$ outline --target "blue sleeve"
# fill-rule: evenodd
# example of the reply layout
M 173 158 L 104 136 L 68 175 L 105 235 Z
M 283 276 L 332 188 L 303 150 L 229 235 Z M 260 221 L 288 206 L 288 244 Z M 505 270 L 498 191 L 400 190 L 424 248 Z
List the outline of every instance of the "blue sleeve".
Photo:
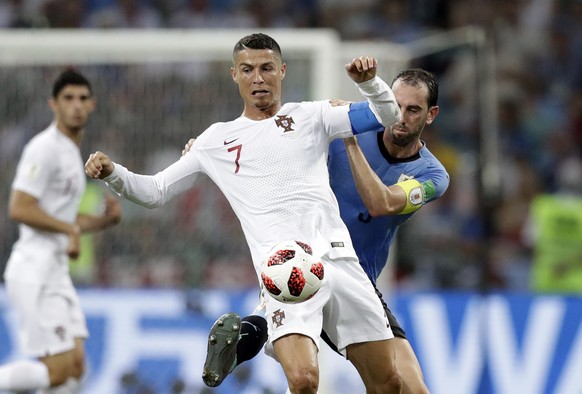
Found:
M 380 123 L 370 108 L 367 101 L 366 101 L 351 103 L 350 108 L 348 113 L 351 124 L 352 130 L 355 135 L 370 131 L 384 130 L 384 126 Z

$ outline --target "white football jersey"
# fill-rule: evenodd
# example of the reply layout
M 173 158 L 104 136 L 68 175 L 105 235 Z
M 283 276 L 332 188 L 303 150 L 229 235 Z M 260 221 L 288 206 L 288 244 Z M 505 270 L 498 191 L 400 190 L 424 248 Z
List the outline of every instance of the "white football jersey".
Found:
M 327 166 L 328 147 L 331 140 L 353 135 L 348 114 L 349 106 L 332 107 L 328 101 L 286 103 L 272 118 L 256 121 L 243 117 L 227 122 L 214 124 L 197 138 L 189 153 L 172 165 L 154 176 L 136 175 L 116 163 L 115 172 L 105 179 L 111 188 L 125 197 L 144 206 L 159 206 L 191 186 L 197 172 L 206 173 L 217 185 L 227 198 L 240 221 L 251 252 L 256 271 L 260 273 L 260 265 L 270 248 L 279 242 L 290 239 L 306 242 L 312 246 L 317 256 L 356 258 L 347 229 L 340 216 L 337 201 L 330 187 Z
M 24 192 L 38 199 L 41 208 L 49 215 L 69 223 L 75 222 L 80 202 L 86 186 L 86 177 L 84 173 L 84 165 L 79 148 L 71 139 L 60 132 L 54 123 L 32 138 L 25 146 L 17 167 L 12 189 Z M 65 234 L 38 230 L 24 224 L 19 224 L 19 237 L 14 246 L 4 274 L 4 278 L 30 283 L 56 283 L 63 280 L 68 280 L 69 260 L 66 251 L 69 241 Z

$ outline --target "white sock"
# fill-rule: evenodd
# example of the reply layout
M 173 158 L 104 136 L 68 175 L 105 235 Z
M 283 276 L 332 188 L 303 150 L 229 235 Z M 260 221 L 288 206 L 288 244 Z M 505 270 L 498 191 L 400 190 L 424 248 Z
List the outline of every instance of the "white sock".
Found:
M 59 386 L 45 389 L 39 391 L 38 394 L 76 394 L 80 393 L 81 382 L 75 378 L 69 377 L 65 383 Z
M 28 360 L 22 360 L 0 366 L 0 390 L 10 390 L 21 391 L 48 388 L 50 385 L 50 381 L 48 369 L 46 365 L 40 361 Z

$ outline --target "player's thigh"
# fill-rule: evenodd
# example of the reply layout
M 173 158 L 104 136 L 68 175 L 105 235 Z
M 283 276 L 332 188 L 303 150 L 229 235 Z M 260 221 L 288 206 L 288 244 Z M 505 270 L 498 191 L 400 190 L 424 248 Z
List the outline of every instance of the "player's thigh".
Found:
M 73 350 L 73 367 L 72 376 L 78 379 L 83 375 L 85 368 L 85 339 L 76 337 L 75 340 L 75 347 Z
M 38 358 L 48 367 L 50 382 L 51 386 L 56 386 L 65 383 L 68 377 L 72 375 L 74 364 L 74 349 L 73 349 L 55 354 Z
M 85 355 L 84 338 L 74 338 L 75 347 L 73 349 L 60 353 L 39 358 L 42 362 L 46 364 L 49 370 L 49 375 L 51 382 L 51 386 L 63 384 L 70 376 L 80 381 L 84 373 L 84 363 Z
M 424 382 L 423 374 L 418 360 L 411 345 L 408 340 L 400 337 L 395 337 L 393 341 L 394 341 L 396 357 L 396 364 L 401 375 L 404 387 L 403 388 L 403 393 L 428 393 L 428 390 Z
M 353 364 L 360 375 L 366 386 L 377 383 L 379 379 L 389 378 L 395 374 L 399 373 L 396 365 L 395 344 L 394 339 L 383 340 L 351 344 L 346 348 L 348 360 Z
M 307 372 L 318 378 L 318 360 L 317 356 L 318 352 L 317 347 L 311 338 L 307 336 L 299 334 L 291 334 L 282 337 L 273 342 L 273 346 L 276 357 L 283 368 L 288 379 L 292 379 L 294 375 L 299 374 L 303 372 Z

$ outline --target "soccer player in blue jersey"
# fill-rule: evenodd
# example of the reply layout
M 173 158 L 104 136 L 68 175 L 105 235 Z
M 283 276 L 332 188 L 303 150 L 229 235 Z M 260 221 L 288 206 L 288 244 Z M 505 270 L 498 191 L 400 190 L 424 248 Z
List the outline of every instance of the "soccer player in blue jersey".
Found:
M 390 246 L 395 238 L 398 228 L 425 204 L 442 196 L 449 184 L 449 176 L 444 167 L 428 149 L 420 137 L 425 126 L 431 124 L 438 114 L 438 83 L 432 74 L 422 69 L 409 69 L 399 73 L 392 82 L 392 88 L 402 114 L 400 121 L 387 128 L 332 142 L 330 146 L 328 165 L 331 185 L 339 204 L 341 216 L 347 225 L 360 263 L 375 286 L 378 277 L 386 265 Z M 237 352 L 227 351 L 224 346 L 214 347 L 210 345 L 204 369 L 221 377 L 212 385 L 217 385 L 239 364 L 254 357 L 261 349 L 267 338 L 267 324 L 262 316 L 252 315 L 240 319 L 236 314 L 228 313 L 219 318 L 211 330 L 210 335 L 223 335 L 234 325 L 240 328 L 242 336 L 232 338 Z M 428 393 L 419 363 L 404 331 L 383 301 L 395 338 L 396 348 L 396 362 L 403 380 L 403 393 Z M 359 106 L 367 103 L 349 103 L 337 101 L 333 105 L 349 104 L 356 114 Z M 323 331 L 322 338 L 335 350 L 335 346 Z M 189 149 L 190 141 L 185 150 Z

